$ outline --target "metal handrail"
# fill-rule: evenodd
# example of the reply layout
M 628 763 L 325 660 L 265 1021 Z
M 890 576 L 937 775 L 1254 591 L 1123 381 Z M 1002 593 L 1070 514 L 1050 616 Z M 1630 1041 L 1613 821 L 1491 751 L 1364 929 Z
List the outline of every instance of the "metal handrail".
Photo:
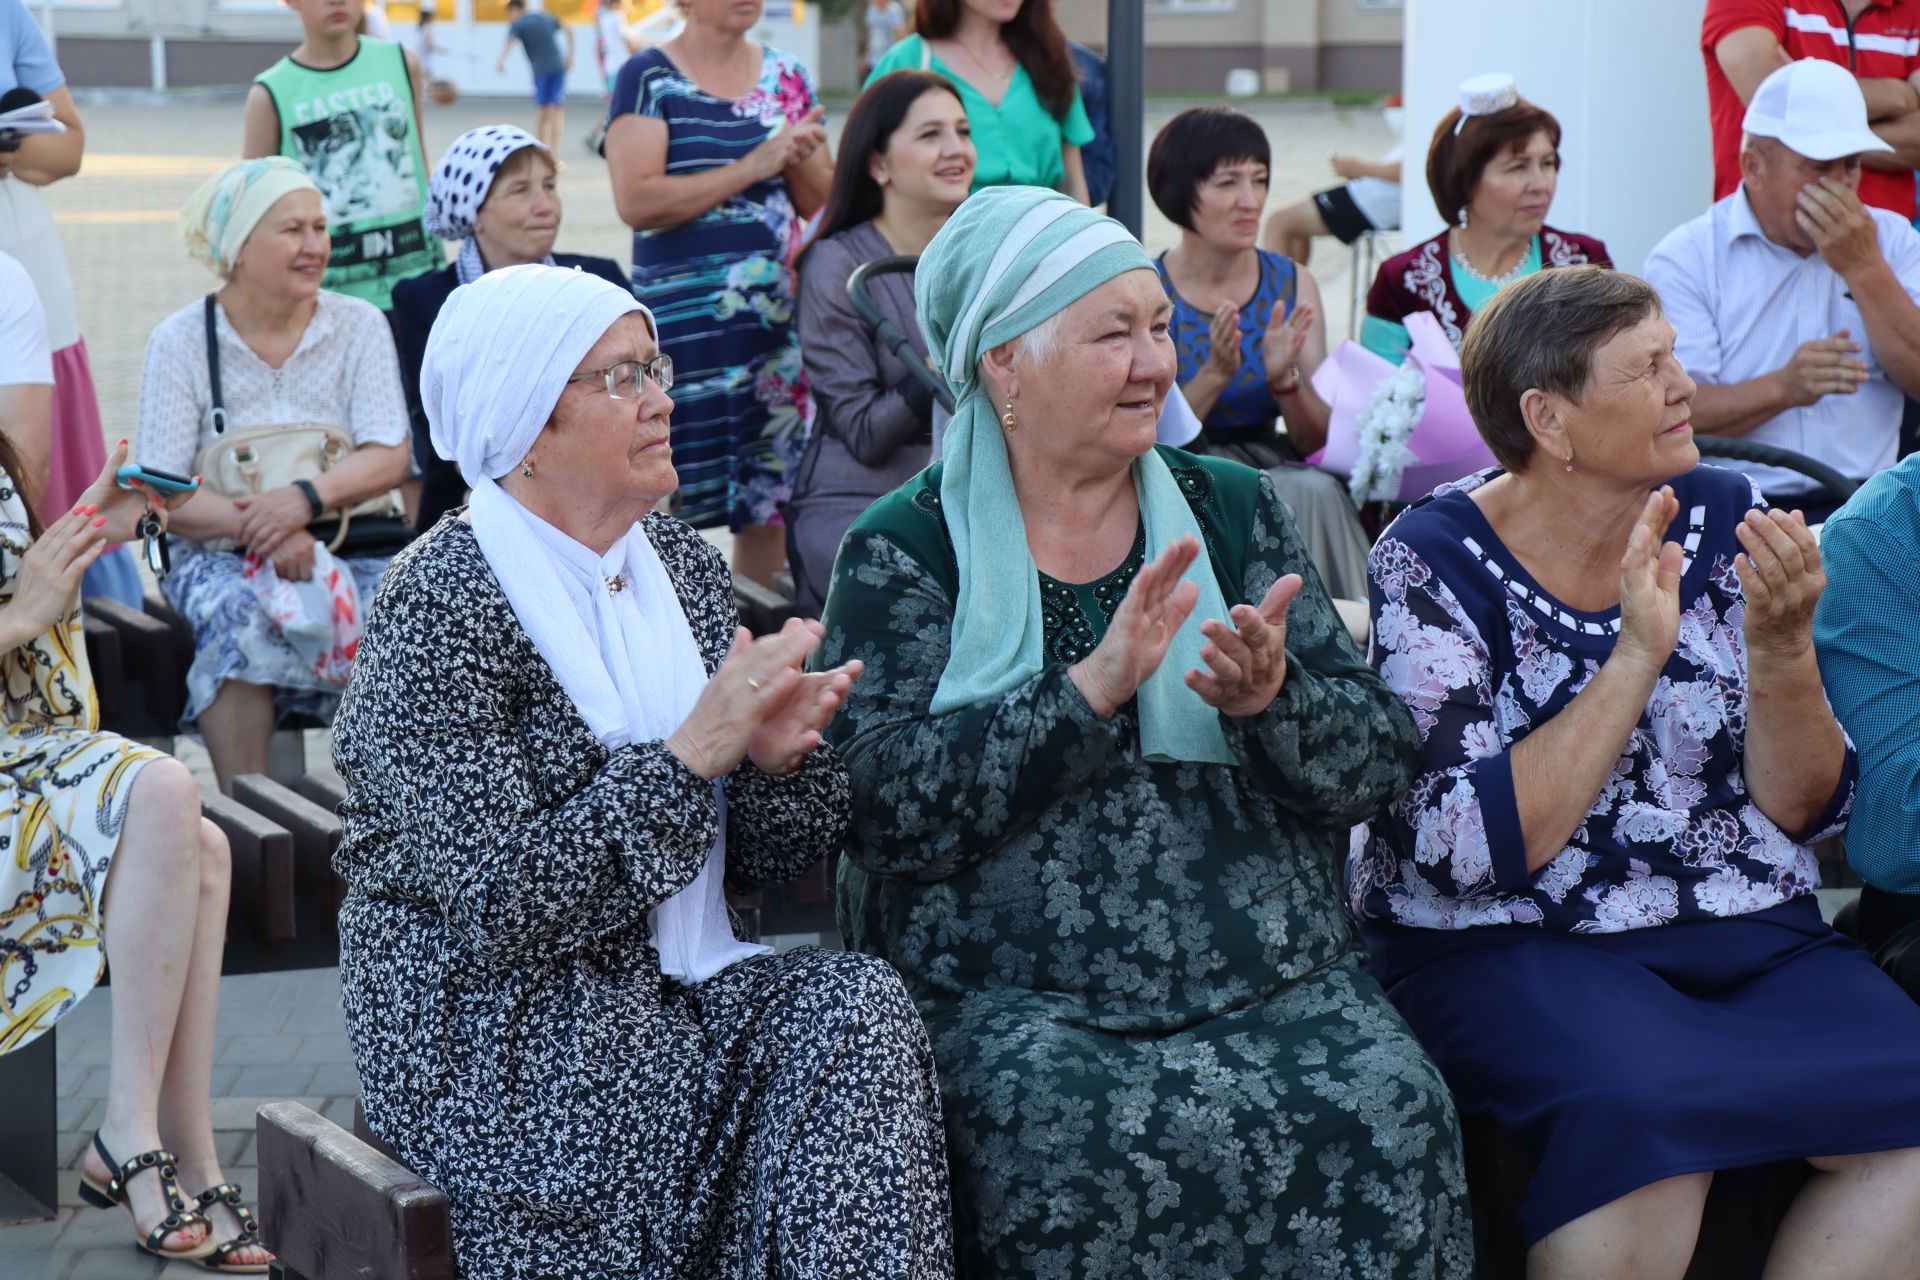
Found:
M 849 277 L 846 288 L 852 305 L 861 318 L 907 367 L 910 373 L 928 388 L 936 402 L 951 415 L 954 405 L 951 388 L 912 345 L 911 341 L 878 308 L 867 289 L 867 282 L 876 275 L 897 272 L 912 273 L 918 261 L 917 255 L 892 255 L 871 260 L 857 267 Z

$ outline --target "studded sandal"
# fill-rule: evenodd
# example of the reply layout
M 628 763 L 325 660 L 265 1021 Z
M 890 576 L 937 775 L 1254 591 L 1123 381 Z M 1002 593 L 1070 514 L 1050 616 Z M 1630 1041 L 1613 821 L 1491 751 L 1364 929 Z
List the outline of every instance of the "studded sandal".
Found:
M 133 1216 L 128 1186 L 134 1176 L 153 1170 L 159 1178 L 166 1201 L 172 1211 L 141 1240 L 136 1239 L 135 1246 L 152 1256 L 170 1260 L 194 1260 L 212 1252 L 215 1247 L 206 1239 L 187 1249 L 166 1249 L 161 1246 L 168 1236 L 200 1225 L 212 1230 L 204 1214 L 189 1210 L 177 1181 L 177 1157 L 170 1152 L 158 1149 L 143 1153 L 125 1162 L 116 1161 L 96 1132 L 92 1145 L 104 1164 L 117 1171 L 105 1183 L 97 1181 L 83 1171 L 79 1195 L 88 1204 L 105 1210 L 121 1205 Z
M 200 1266 L 210 1271 L 226 1274 L 265 1274 L 272 1265 L 268 1262 L 243 1262 L 232 1259 L 234 1254 L 249 1248 L 262 1248 L 258 1222 L 250 1207 L 242 1201 L 240 1188 L 234 1183 L 223 1183 L 204 1191 L 196 1198 L 200 1216 L 211 1218 L 207 1211 L 216 1204 L 226 1204 L 241 1225 L 241 1234 L 214 1247 L 210 1253 L 195 1259 Z

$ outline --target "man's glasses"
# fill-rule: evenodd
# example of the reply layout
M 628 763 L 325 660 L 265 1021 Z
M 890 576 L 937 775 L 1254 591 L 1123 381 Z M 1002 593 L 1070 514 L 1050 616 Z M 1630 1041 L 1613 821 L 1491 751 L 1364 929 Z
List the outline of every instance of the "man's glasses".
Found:
M 569 382 L 603 378 L 606 394 L 614 400 L 637 400 L 643 392 L 643 378 L 654 381 L 663 393 L 671 391 L 674 380 L 673 362 L 670 356 L 661 353 L 648 361 L 624 361 L 602 369 L 580 371 L 570 377 Z

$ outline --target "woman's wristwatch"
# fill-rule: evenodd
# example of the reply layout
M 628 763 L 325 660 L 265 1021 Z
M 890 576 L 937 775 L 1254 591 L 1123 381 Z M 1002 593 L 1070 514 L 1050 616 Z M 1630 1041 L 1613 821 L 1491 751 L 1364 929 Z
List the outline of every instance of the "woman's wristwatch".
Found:
M 1288 366 L 1287 373 L 1288 380 L 1283 384 L 1269 380 L 1269 391 L 1277 397 L 1292 395 L 1300 390 L 1302 383 L 1302 377 L 1297 364 Z
M 303 477 L 296 479 L 291 483 L 305 495 L 310 508 L 310 520 L 318 520 L 325 514 L 325 507 L 315 486 L 311 480 Z

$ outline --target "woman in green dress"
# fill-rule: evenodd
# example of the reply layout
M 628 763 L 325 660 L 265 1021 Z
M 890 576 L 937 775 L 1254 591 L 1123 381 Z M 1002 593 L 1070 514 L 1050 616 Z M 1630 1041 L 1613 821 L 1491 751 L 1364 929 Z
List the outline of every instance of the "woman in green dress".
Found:
M 1142 248 L 1117 224 L 1050 192 L 1005 186 L 971 197 L 930 244 L 916 277 L 916 302 L 934 362 L 957 393 L 943 461 L 873 506 L 846 537 L 827 603 L 822 661 L 867 664 L 829 736 L 851 772 L 854 815 L 838 900 L 849 942 L 897 965 L 928 1024 L 939 1068 L 954 1180 L 957 1248 L 962 1276 L 1466 1277 L 1472 1252 L 1456 1119 L 1440 1077 L 1362 964 L 1336 885 L 1347 829 L 1408 785 L 1418 742 L 1409 714 L 1352 647 L 1284 509 L 1260 471 L 1154 445 L 1154 423 L 1175 371 L 1166 296 Z
M 1095 139 L 1067 41 L 1053 15 L 1052 0 L 916 0 L 914 33 L 899 41 L 874 66 L 865 83 L 898 69 L 915 69 L 942 74 L 956 86 L 967 114 L 978 154 L 971 190 L 1001 185 L 1037 185 L 1063 191 L 1085 204 L 1090 198 L 1080 149 Z

